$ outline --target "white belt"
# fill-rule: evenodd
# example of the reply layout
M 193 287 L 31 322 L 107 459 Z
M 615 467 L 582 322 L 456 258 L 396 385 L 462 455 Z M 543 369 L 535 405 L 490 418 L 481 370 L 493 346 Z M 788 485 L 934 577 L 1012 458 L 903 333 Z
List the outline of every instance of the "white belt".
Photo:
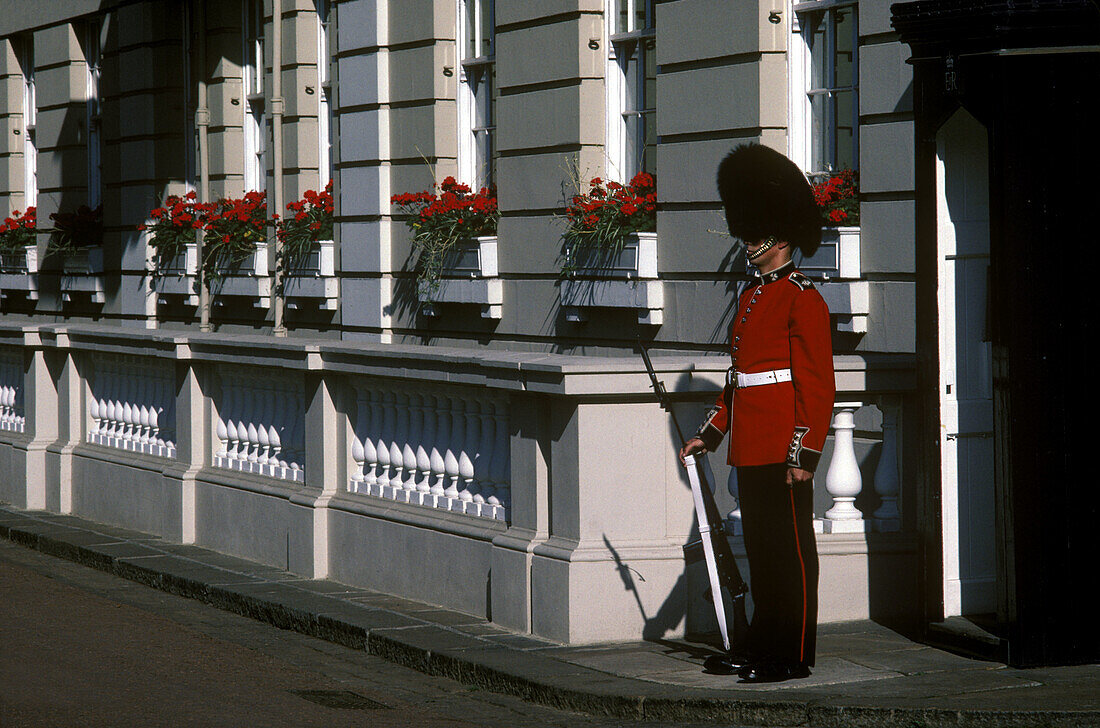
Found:
M 791 369 L 787 368 L 785 369 L 751 373 L 743 373 L 730 369 L 727 376 L 727 382 L 738 388 L 752 387 L 783 382 L 792 381 Z

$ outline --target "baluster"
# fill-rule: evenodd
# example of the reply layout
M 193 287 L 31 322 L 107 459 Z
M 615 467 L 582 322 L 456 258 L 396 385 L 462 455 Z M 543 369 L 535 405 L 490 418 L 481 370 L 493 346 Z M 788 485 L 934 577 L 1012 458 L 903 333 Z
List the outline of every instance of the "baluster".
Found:
M 259 434 L 256 424 L 259 419 L 262 401 L 261 390 L 261 384 L 259 379 L 250 377 L 244 381 L 245 390 L 248 404 L 247 417 L 247 462 L 246 471 L 251 472 L 258 472 L 257 466 L 259 446 Z
M 408 426 L 402 451 L 402 459 L 405 469 L 405 476 L 401 485 L 403 491 L 400 499 L 404 502 L 409 502 L 413 500 L 412 494 L 416 491 L 418 461 L 416 450 L 412 444 L 420 442 L 423 424 L 423 410 L 421 406 L 422 398 L 417 394 L 413 393 L 408 396 Z
M 100 444 L 106 444 L 106 439 L 110 426 L 108 387 L 109 378 L 104 362 L 98 361 L 94 371 L 96 386 L 96 396 L 99 403 L 99 413 L 100 419 L 96 441 Z
M 460 399 L 451 396 L 447 403 L 447 411 L 450 423 L 450 436 L 447 449 L 444 456 L 445 468 L 447 473 L 444 494 L 448 501 L 448 508 L 453 510 L 459 494 L 458 483 L 460 475 L 460 465 L 459 458 L 462 447 L 465 441 L 465 432 L 464 421 Z
M 459 470 L 461 481 L 459 492 L 459 498 L 465 504 L 472 504 L 474 491 L 476 487 L 475 480 L 476 471 L 475 462 L 478 456 L 478 449 L 480 442 L 480 432 L 479 403 L 472 400 L 466 400 L 463 416 L 466 426 L 466 435 L 459 458 Z M 463 511 L 476 510 L 469 505 L 464 505 Z
M 357 393 L 357 400 L 355 420 L 351 428 L 351 437 L 350 454 L 354 464 L 347 488 L 349 492 L 354 493 L 359 492 L 360 487 L 364 480 L 365 458 L 365 451 L 363 439 L 364 435 L 363 423 L 364 419 L 365 398 L 363 393 L 360 389 Z
M 274 477 L 293 480 L 298 467 L 294 450 L 295 437 L 293 412 L 296 405 L 291 394 L 283 389 L 277 382 L 272 382 L 273 409 L 268 427 L 268 438 L 270 446 L 277 451 L 271 464 Z
M 168 450 L 169 457 L 177 457 L 176 400 L 176 392 L 173 375 L 169 374 L 164 377 L 164 399 L 165 405 L 161 411 L 160 421 L 163 444 Z
M 230 452 L 230 466 L 239 470 L 241 463 L 247 459 L 247 427 L 246 420 L 248 413 L 247 393 L 242 381 L 234 378 L 231 385 L 233 393 L 233 421 L 235 429 L 234 438 L 234 447 Z
M 416 483 L 418 498 L 415 502 L 424 503 L 430 491 L 433 465 L 432 454 L 436 438 L 435 397 L 425 393 L 422 397 L 422 435 L 416 447 L 417 469 L 420 478 Z
M 403 492 L 403 486 L 405 475 L 404 448 L 407 443 L 408 431 L 408 413 L 407 396 L 403 393 L 395 393 L 395 426 L 390 444 L 390 450 L 391 474 L 388 491 L 384 492 L 385 497 L 397 499 L 399 492 Z
M 834 432 L 834 446 L 833 455 L 826 476 L 826 489 L 833 498 L 834 506 L 826 512 L 823 527 L 825 533 L 857 533 L 867 530 L 861 513 L 853 504 L 862 489 L 862 479 L 854 449 L 854 413 L 860 407 L 860 403 L 837 403 L 833 422 Z
M 224 461 L 228 456 L 229 439 L 228 412 L 228 394 L 223 381 L 220 401 L 218 402 L 217 413 L 217 421 L 215 432 L 218 439 L 218 449 L 215 454 L 215 465 L 219 466 L 224 466 Z
M 161 456 L 169 456 L 165 446 L 161 426 L 163 419 L 164 409 L 162 405 L 166 398 L 166 384 L 164 378 L 158 374 L 152 381 L 152 397 L 148 411 L 149 435 L 149 446 L 152 451 Z
M 386 487 L 390 484 L 391 456 L 390 443 L 395 425 L 396 414 L 394 404 L 395 396 L 393 392 L 384 392 L 382 396 L 382 425 L 378 433 L 378 439 L 376 443 L 379 471 L 376 489 L 371 493 L 375 495 L 383 495 Z
M 132 450 L 136 443 L 135 433 L 136 413 L 135 407 L 133 402 L 136 388 L 134 378 L 135 374 L 123 359 L 119 365 L 120 374 L 119 379 L 122 407 L 120 435 L 121 439 L 120 445 L 123 449 Z
M 478 452 L 474 462 L 476 481 L 476 489 L 473 495 L 473 502 L 481 505 L 487 503 L 487 499 L 495 495 L 495 490 L 492 483 L 491 465 L 494 441 L 494 424 L 492 414 L 492 403 L 483 401 L 480 405 L 479 421 L 481 437 L 478 447 Z
M 506 413 L 507 402 L 495 402 L 494 407 L 494 429 L 495 439 L 490 470 L 495 493 L 486 499 L 490 506 L 503 506 L 506 510 L 509 504 L 510 454 L 509 430 Z M 504 517 L 502 512 L 499 517 Z
M 152 371 L 147 367 L 136 371 L 139 381 L 139 394 L 136 401 L 136 408 L 135 419 L 139 429 L 138 440 L 141 452 L 150 452 L 149 446 L 150 442 L 150 405 L 153 395 L 153 384 Z
M 451 421 L 448 397 L 440 395 L 436 400 L 436 443 L 431 454 L 432 462 L 433 479 L 430 494 L 436 497 L 431 501 L 431 505 L 438 506 L 442 505 L 440 499 L 445 496 L 446 482 L 448 475 L 448 454 L 453 460 L 453 454 L 450 453 Z M 454 461 L 454 468 L 457 472 L 457 461 Z
M 107 427 L 104 433 L 104 440 L 102 444 L 114 446 L 114 439 L 117 429 L 117 424 L 116 414 L 118 407 L 115 400 L 115 392 L 117 385 L 117 375 L 109 360 L 104 360 L 101 369 L 104 375 L 104 395 L 106 399 L 106 408 Z
M 282 420 L 279 413 L 285 404 L 278 399 L 275 404 L 275 413 L 268 428 L 268 437 L 272 452 L 270 460 L 273 471 L 280 477 L 285 477 L 289 465 L 287 459 L 284 443 L 287 434 Z
M 2 377 L 4 381 L 0 386 L 0 429 L 8 430 L 10 425 L 9 406 L 9 398 L 10 388 L 6 382 L 9 374 L 7 364 L 5 361 L 2 368 Z
M 24 432 L 26 423 L 25 396 L 24 387 L 20 384 L 16 384 L 15 408 L 17 419 L 17 427 L 19 432 Z M 16 369 L 17 382 L 22 375 L 21 369 Z
M 287 457 L 290 464 L 290 479 L 297 483 L 305 481 L 306 475 L 300 455 L 305 451 L 303 439 L 303 426 L 305 419 L 305 397 L 298 388 L 284 385 L 285 395 L 278 398 L 291 402 L 286 415 L 291 419 L 286 429 L 290 438 L 289 452 L 292 457 Z
M 258 451 L 256 461 L 261 473 L 274 476 L 276 470 L 271 460 L 271 451 L 270 426 L 274 419 L 275 401 L 278 397 L 270 384 L 264 381 L 260 383 L 259 402 L 259 408 L 256 431 Z
M 879 459 L 874 476 L 874 489 L 881 499 L 880 507 L 872 514 L 874 527 L 881 532 L 890 532 L 899 531 L 901 527 L 901 516 L 898 505 L 900 486 L 897 445 L 898 441 L 898 404 L 896 398 L 891 396 L 883 396 L 879 406 L 883 416 L 882 429 L 883 440 Z
M 360 392 L 359 418 L 364 449 L 364 477 L 361 492 L 372 493 L 377 484 L 377 471 L 378 465 L 377 446 L 377 431 L 380 427 L 381 417 L 381 409 L 375 391 Z
M 241 451 L 243 436 L 246 432 L 241 423 L 241 419 L 243 415 L 244 403 L 241 388 L 236 380 L 229 380 L 228 384 L 231 419 L 228 420 L 228 425 L 230 441 L 227 457 L 228 462 L 227 467 L 237 467 L 241 457 Z
M 89 387 L 89 413 L 93 421 L 93 425 L 88 435 L 89 442 L 98 442 L 102 423 L 101 399 L 98 397 L 99 387 L 97 372 L 93 374 L 92 383 Z

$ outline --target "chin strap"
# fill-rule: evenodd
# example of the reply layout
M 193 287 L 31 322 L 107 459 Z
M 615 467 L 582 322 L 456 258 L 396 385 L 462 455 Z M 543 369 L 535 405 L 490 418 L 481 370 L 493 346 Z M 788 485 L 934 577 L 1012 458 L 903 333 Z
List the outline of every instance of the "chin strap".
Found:
M 778 241 L 774 236 L 769 236 L 756 251 L 747 256 L 747 260 L 751 262 L 756 259 L 776 245 Z

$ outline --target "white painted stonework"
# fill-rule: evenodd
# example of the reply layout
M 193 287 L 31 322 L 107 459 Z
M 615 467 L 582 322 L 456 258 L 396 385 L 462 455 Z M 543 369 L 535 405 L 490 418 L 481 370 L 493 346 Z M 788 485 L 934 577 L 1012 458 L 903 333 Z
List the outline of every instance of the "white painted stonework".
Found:
M 74 294 L 87 295 L 93 303 L 104 303 L 106 299 L 103 279 L 104 263 L 102 246 L 90 246 L 65 253 L 62 260 L 62 273 L 60 283 L 60 288 L 63 301 L 71 301 Z
M 436 304 L 456 303 L 481 305 L 483 318 L 500 319 L 503 311 L 503 285 L 498 272 L 497 236 L 483 236 L 470 241 L 462 241 L 445 262 L 442 276 L 435 287 L 422 283 L 418 290 L 418 300 L 422 303 L 421 310 L 425 315 L 437 316 L 440 312 Z
M 704 574 L 685 565 L 682 548 L 696 530 L 667 414 L 656 403 L 640 360 L 558 355 L 221 334 L 188 334 L 104 326 L 0 324 L 0 500 L 130 528 L 283 568 L 307 578 L 323 577 L 483 616 L 503 626 L 567 643 L 582 644 L 653 636 L 647 614 L 679 615 L 660 629 L 670 636 L 713 629 L 714 611 L 702 598 Z M 816 487 L 841 507 L 824 515 L 820 549 L 822 622 L 869 618 L 872 602 L 905 608 L 917 601 L 903 597 L 916 562 L 913 534 L 878 532 L 849 499 L 879 491 L 870 474 L 856 475 L 869 443 L 856 441 L 847 416 L 863 417 L 844 402 L 869 401 L 868 381 L 888 392 L 902 416 L 915 386 L 911 366 L 846 355 L 836 358 L 839 434 L 828 443 Z M 657 374 L 676 394 L 681 415 L 701 414 L 724 382 L 727 357 L 655 357 Z M 902 474 L 882 491 L 904 496 L 905 467 L 880 463 L 877 471 Z M 710 458 L 716 482 L 727 481 L 730 472 L 720 456 Z M 624 564 L 636 576 L 625 590 L 620 575 Z M 881 452 L 897 452 L 896 444 L 882 443 Z
M 25 429 L 26 420 L 24 406 L 24 376 L 21 352 L 5 348 L 0 353 L 0 430 L 22 433 Z
M 339 284 L 335 270 L 335 245 L 333 240 L 324 240 L 313 243 L 305 259 L 288 268 L 284 275 L 283 285 L 288 307 L 292 309 L 308 304 L 313 304 L 325 310 L 336 310 L 339 298 Z
M 197 289 L 198 259 L 197 245 L 193 243 L 185 243 L 183 251 L 165 264 L 152 279 L 152 286 L 159 303 L 169 303 L 173 297 L 193 306 L 199 304 L 199 297 Z
M 220 278 L 209 283 L 211 292 L 216 297 L 236 296 L 251 300 L 254 307 L 268 309 L 271 305 L 273 284 L 269 269 L 269 258 L 268 243 L 257 243 L 255 250 L 246 257 L 237 265 L 231 268 L 219 270 Z M 224 305 L 224 300 L 215 299 L 215 305 Z
M 577 322 L 587 320 L 587 309 L 603 307 L 637 309 L 639 323 L 659 325 L 663 322 L 664 292 L 662 283 L 658 278 L 658 263 L 657 234 L 640 232 L 628 236 L 621 249 L 614 254 L 591 256 L 573 261 L 575 267 L 571 275 L 560 283 L 560 303 L 566 310 L 566 319 Z
M 36 245 L 29 245 L 18 250 L 0 255 L 0 298 L 13 293 L 22 293 L 29 300 L 38 300 L 38 253 Z

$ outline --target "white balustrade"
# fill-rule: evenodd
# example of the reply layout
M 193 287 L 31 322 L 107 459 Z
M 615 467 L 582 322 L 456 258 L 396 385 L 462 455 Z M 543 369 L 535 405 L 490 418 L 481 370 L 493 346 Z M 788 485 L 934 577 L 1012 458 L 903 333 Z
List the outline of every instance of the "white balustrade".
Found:
M 23 355 L 21 350 L 0 352 L 0 430 L 23 433 L 25 429 L 26 420 L 24 409 L 24 373 L 22 363 Z
M 415 392 L 363 388 L 357 391 L 357 410 L 350 439 L 352 470 L 348 485 L 349 492 L 362 494 L 476 516 L 504 520 L 506 515 L 509 469 L 507 420 L 503 402 L 470 399 L 448 392 L 419 390 Z
M 819 523 L 824 533 L 864 533 L 867 529 L 867 522 L 863 519 L 863 515 L 854 505 L 855 498 L 862 492 L 862 479 L 854 447 L 855 412 L 862 404 L 853 402 L 836 403 L 833 422 L 834 436 L 834 449 L 825 480 L 826 489 L 834 501 L 833 507 L 829 509 Z
M 138 453 L 173 458 L 177 455 L 175 436 L 175 400 L 172 365 L 137 357 L 98 355 L 91 359 L 91 372 L 88 378 L 89 394 L 89 413 L 92 420 L 86 438 L 91 443 Z
M 222 375 L 220 397 L 216 402 L 217 418 L 214 429 L 218 439 L 213 458 L 215 466 L 297 482 L 304 482 L 303 452 L 304 410 L 304 396 L 300 385 L 296 387 L 291 377 L 278 377 L 266 372 Z
M 883 418 L 882 427 L 883 438 L 879 460 L 874 475 L 874 488 L 881 500 L 880 506 L 872 515 L 875 529 L 882 532 L 901 531 L 901 516 L 898 504 L 900 489 L 900 482 L 898 462 L 898 405 L 894 397 L 883 396 L 880 406 Z

